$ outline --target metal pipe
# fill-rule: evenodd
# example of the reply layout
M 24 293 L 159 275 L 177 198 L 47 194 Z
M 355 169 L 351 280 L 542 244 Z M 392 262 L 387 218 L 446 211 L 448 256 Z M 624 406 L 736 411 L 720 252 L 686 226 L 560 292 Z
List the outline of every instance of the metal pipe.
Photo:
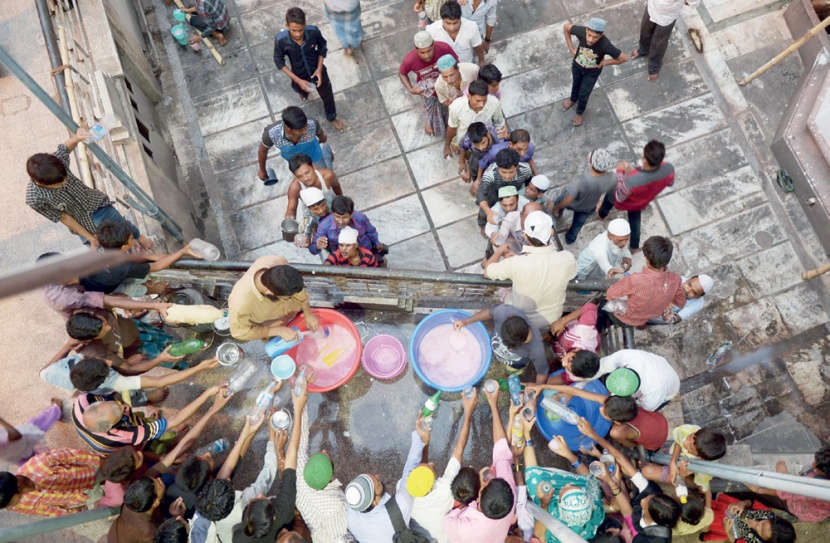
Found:
M 86 150 L 86 143 L 80 142 L 77 147 L 77 151 L 76 155 L 78 160 L 81 177 L 85 185 L 91 188 L 95 188 L 90 168 L 89 159 Z M 77 102 L 74 82 L 71 76 L 66 79 L 66 90 L 69 101 L 69 107 L 72 118 L 76 123 L 80 124 L 81 118 Z M 58 29 L 58 34 L 60 49 L 61 62 L 65 66 L 70 64 L 65 28 L 59 24 Z
M 0 543 L 15 542 L 51 531 L 61 530 L 90 522 L 107 518 L 111 516 L 119 514 L 121 508 L 109 507 L 99 507 L 91 510 L 46 519 L 15 526 L 3 528 L 0 532 Z
M 694 459 L 681 458 L 688 461 L 690 469 L 695 472 L 713 476 L 722 479 L 810 497 L 822 500 L 830 501 L 830 481 L 768 471 L 745 467 L 722 464 Z M 671 460 L 671 456 L 667 454 L 651 454 L 649 459 L 653 462 L 667 466 Z
M 58 52 L 58 46 L 51 20 L 51 16 L 45 0 L 35 0 L 42 32 L 50 62 L 53 71 L 63 65 Z M 54 74 L 55 81 L 59 97 L 63 108 L 65 112 L 69 113 L 70 104 L 66 89 L 65 76 L 62 70 Z
M 548 512 L 528 498 L 525 506 L 526 510 L 539 522 L 561 543 L 586 543 L 586 540 L 577 534 L 566 525 L 554 517 Z
M 101 163 L 105 167 L 147 208 L 156 207 L 165 220 L 159 222 L 177 241 L 183 242 L 184 238 L 181 232 L 181 228 L 163 209 L 159 208 L 148 194 L 114 161 L 98 146 L 98 145 L 93 143 L 88 147 Z M 4 48 L 0 47 L 0 62 L 16 77 L 72 132 L 76 132 L 79 126 L 25 70 L 6 52 Z

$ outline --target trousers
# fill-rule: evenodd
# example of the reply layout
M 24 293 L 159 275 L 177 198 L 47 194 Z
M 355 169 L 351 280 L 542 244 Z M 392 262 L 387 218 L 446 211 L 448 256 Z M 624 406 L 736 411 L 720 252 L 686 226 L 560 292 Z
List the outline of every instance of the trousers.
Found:
M 662 64 L 662 60 L 667 50 L 668 45 L 675 23 L 673 22 L 667 26 L 661 26 L 651 21 L 649 14 L 647 5 L 641 23 L 640 35 L 638 47 L 638 54 L 642 56 L 648 56 L 648 74 L 653 75 L 659 73 Z
M 316 90 L 320 96 L 323 103 L 326 119 L 330 122 L 336 119 L 337 115 L 333 90 L 331 82 L 328 75 L 327 69 L 324 65 L 322 72 L 322 80 Z M 301 88 L 297 83 L 292 80 L 291 86 L 304 99 L 309 96 L 309 92 L 305 89 Z M 292 69 L 297 76 L 307 81 L 311 79 L 311 74 L 299 73 L 292 65 Z
M 640 248 L 641 225 L 641 210 L 639 211 L 627 211 L 627 218 L 631 229 L 629 246 L 632 250 Z M 604 198 L 598 214 L 601 219 L 607 217 L 614 205 L 614 197 L 613 199 L 614 188 L 611 191 L 607 192 Z
M 582 116 L 587 106 L 588 100 L 602 70 L 597 68 L 583 68 L 575 62 L 572 62 L 572 70 L 573 82 L 570 97 L 570 101 L 577 103 L 576 114 Z

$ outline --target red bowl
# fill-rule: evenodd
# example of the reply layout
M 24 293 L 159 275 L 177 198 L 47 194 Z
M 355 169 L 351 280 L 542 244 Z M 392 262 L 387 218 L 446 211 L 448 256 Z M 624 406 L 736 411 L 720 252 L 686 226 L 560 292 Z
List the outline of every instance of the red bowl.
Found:
M 298 345 L 286 353 L 295 359 L 298 368 L 303 364 L 310 364 L 317 372 L 317 379 L 308 385 L 309 392 L 327 392 L 338 388 L 354 377 L 360 365 L 362 350 L 361 336 L 350 319 L 339 312 L 331 309 L 320 308 L 311 310 L 318 317 L 320 328 L 330 326 L 330 334 L 327 338 L 308 336 Z M 301 313 L 287 325 L 297 327 L 301 332 L 308 331 L 304 314 Z M 330 367 L 323 362 L 324 358 L 335 355 L 338 349 L 345 349 Z

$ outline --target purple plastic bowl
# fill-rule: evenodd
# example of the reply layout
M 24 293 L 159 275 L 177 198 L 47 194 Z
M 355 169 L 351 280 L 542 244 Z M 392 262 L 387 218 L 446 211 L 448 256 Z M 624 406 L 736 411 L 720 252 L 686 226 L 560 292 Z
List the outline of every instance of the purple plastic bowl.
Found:
M 371 338 L 363 348 L 362 362 L 363 368 L 373 377 L 383 380 L 390 380 L 399 376 L 406 368 L 407 360 L 404 347 L 398 339 L 390 335 L 382 334 Z

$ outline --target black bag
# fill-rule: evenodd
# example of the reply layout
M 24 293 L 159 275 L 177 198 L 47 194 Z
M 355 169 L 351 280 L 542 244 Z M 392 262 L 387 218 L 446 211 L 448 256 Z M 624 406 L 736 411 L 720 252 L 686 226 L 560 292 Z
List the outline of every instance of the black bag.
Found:
M 385 507 L 392 523 L 395 533 L 392 538 L 393 543 L 430 543 L 429 539 L 423 535 L 408 528 L 405 523 L 402 514 L 394 496 L 386 502 Z

